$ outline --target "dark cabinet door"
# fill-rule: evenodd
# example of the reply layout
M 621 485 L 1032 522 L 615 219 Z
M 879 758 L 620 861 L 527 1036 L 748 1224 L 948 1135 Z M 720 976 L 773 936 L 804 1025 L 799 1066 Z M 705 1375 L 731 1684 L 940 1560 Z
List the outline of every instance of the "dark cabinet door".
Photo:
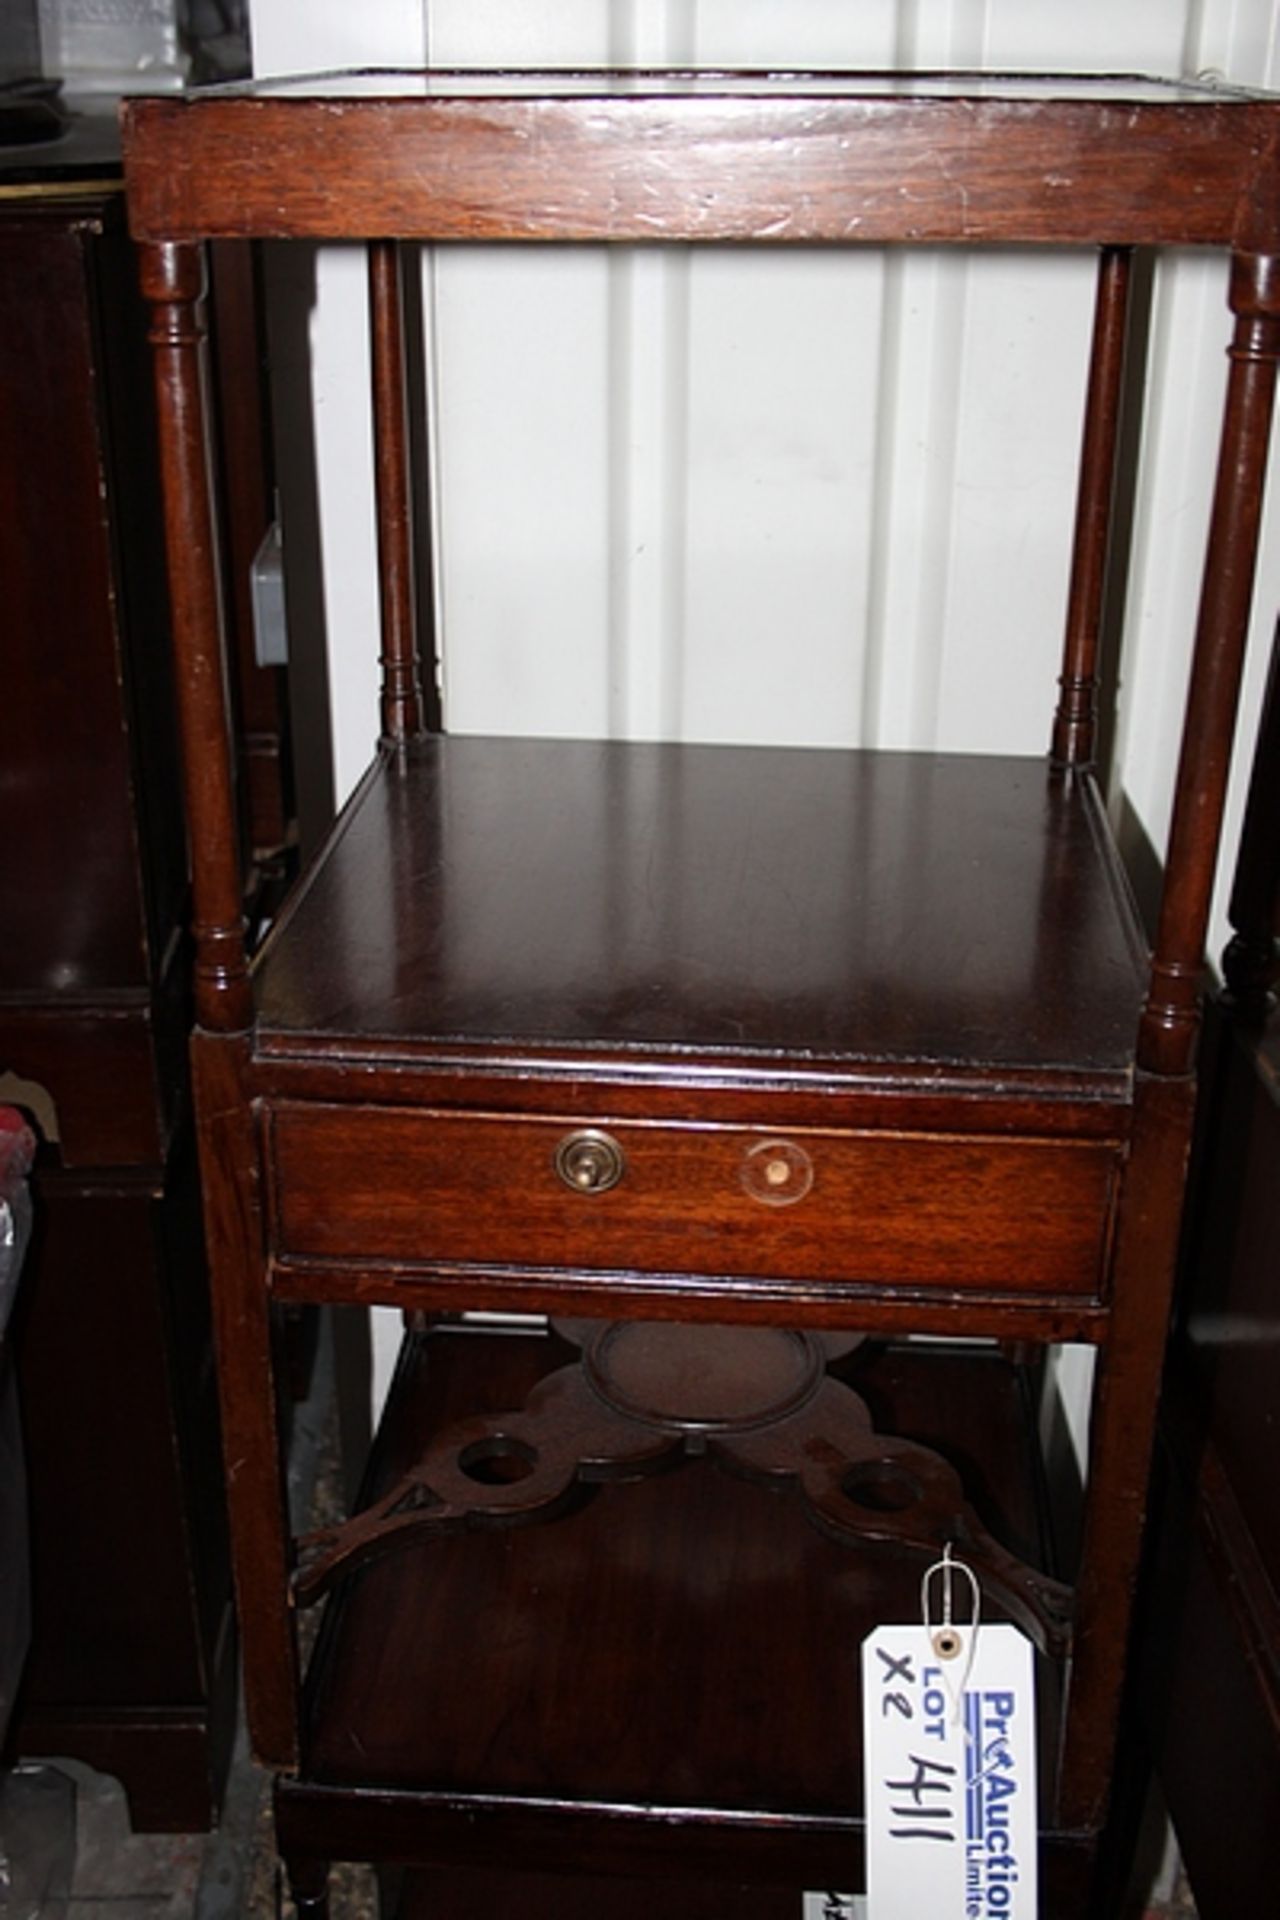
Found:
M 71 1164 L 117 1164 L 162 1159 L 182 1092 L 184 1012 L 179 927 L 185 890 L 185 852 L 178 786 L 149 397 L 131 255 L 115 193 L 75 201 L 5 200 L 0 181 L 0 675 L 3 681 L 0 896 L 0 1066 L 42 1083 L 56 1106 L 63 1159 Z
M 1178 1317 L 1170 1352 L 1163 1407 L 1146 1608 L 1148 1627 L 1138 1640 L 1147 1731 L 1204 1920 L 1255 1909 L 1274 1876 L 1272 1857 L 1280 1809 L 1280 1210 L 1280 1016 L 1269 990 L 1276 979 L 1280 922 L 1280 631 L 1276 632 L 1230 904 L 1233 935 L 1222 962 L 1228 988 L 1213 1005 L 1207 1026 L 1198 1134 Z
M 35 1180 L 36 1223 L 14 1335 L 31 1498 L 32 1641 L 14 1739 L 20 1752 L 76 1755 L 122 1778 L 138 1825 L 192 1829 L 210 1824 L 233 1719 L 234 1639 L 203 1258 L 187 1094 L 186 850 L 178 785 L 150 376 L 134 262 L 118 187 L 51 180 L 8 195 L 0 178 L 0 1067 L 28 1085 L 45 1136 Z

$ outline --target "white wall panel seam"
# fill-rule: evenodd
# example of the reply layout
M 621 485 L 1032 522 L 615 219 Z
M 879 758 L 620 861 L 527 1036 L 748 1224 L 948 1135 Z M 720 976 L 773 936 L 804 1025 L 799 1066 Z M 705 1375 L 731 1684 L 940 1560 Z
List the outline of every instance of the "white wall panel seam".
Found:
M 1005 285 L 1000 264 L 911 253 L 884 265 L 851 255 L 847 280 L 791 254 L 763 262 L 758 276 L 696 258 L 496 264 L 448 254 L 423 270 L 430 317 L 431 493 L 447 719 L 472 729 L 643 732 L 974 746 L 1043 750 L 1060 642 L 1059 581 L 1031 590 L 1033 561 L 1057 567 L 1072 505 L 1063 463 L 1037 460 L 1026 442 L 1053 432 L 1078 441 L 1077 349 L 1062 334 L 1083 313 L 1082 280 L 1033 272 Z M 254 36 L 267 72 L 351 62 L 615 59 L 1071 67 L 1200 71 L 1275 86 L 1279 0 L 1041 0 L 905 0 L 855 7 L 807 0 L 368 0 L 355 12 L 345 0 L 254 0 Z M 1189 382 L 1222 371 L 1229 326 L 1218 268 L 1179 260 L 1160 272 L 1117 739 L 1117 772 L 1160 849 L 1167 813 L 1179 706 L 1195 613 L 1219 391 L 1186 407 Z M 364 299 L 323 261 L 316 324 L 325 565 L 340 786 L 348 786 L 372 738 L 371 537 L 345 492 L 363 474 L 364 401 L 341 376 L 364 322 L 341 302 Z M 579 447 L 557 450 L 556 479 L 525 455 L 518 420 L 546 359 L 545 382 L 565 381 L 565 407 L 532 397 Z M 1249 676 L 1248 742 L 1279 575 L 1272 499 Z M 961 672 L 961 650 L 981 640 L 991 663 L 979 677 Z M 735 399 L 748 411 L 755 444 L 733 436 Z M 481 349 L 469 335 L 486 302 L 497 303 Z M 827 550 L 844 529 L 852 557 L 834 568 Z M 523 331 L 519 355 L 503 352 L 499 325 Z M 536 285 L 528 298 L 503 287 L 506 271 Z M 1237 771 L 1227 829 L 1231 846 L 1242 784 Z M 1011 433 L 1003 494 L 998 444 Z

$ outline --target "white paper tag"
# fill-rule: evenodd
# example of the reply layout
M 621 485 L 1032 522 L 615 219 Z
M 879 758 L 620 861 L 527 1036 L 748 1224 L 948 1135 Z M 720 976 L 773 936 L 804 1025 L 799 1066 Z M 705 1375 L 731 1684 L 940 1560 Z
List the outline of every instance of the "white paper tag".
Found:
M 1034 1681 L 1031 1643 L 1011 1624 L 953 1628 L 963 1650 L 952 1660 L 940 1660 L 924 1626 L 880 1626 L 864 1642 L 862 1656 L 868 1920 L 1035 1920 L 1037 1909 L 1037 1816 Z
M 810 1891 L 804 1894 L 802 1920 L 867 1920 L 867 1907 L 865 1897 L 851 1893 Z

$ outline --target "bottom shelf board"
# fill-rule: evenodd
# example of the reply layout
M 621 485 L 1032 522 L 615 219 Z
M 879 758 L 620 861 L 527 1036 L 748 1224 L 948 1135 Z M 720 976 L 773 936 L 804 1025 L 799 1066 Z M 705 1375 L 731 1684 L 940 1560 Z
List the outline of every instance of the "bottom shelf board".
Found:
M 420 1541 L 350 1576 L 332 1597 L 309 1675 L 307 1745 L 300 1791 L 352 1788 L 383 1796 L 389 1818 L 402 1795 L 434 1800 L 442 1818 L 473 1807 L 486 1827 L 508 1810 L 524 1832 L 539 1809 L 556 1810 L 576 1829 L 595 1812 L 633 1827 L 660 1821 L 835 1835 L 861 1828 L 859 1645 L 876 1623 L 918 1619 L 922 1556 L 840 1543 L 819 1533 L 792 1498 L 731 1477 L 702 1459 L 644 1481 L 593 1488 L 553 1519 Z M 865 1396 L 877 1425 L 939 1447 L 960 1470 L 982 1519 L 1017 1553 L 1044 1564 L 1030 1396 L 1022 1372 L 993 1350 L 865 1346 L 838 1367 Z M 555 1337 L 440 1332 L 407 1337 L 371 1469 L 371 1494 L 388 1487 L 435 1431 L 464 1414 L 518 1408 L 537 1378 L 576 1353 Z M 1057 1741 L 1057 1675 L 1041 1660 L 1042 1782 Z
M 704 1884 L 665 1880 L 627 1881 L 598 1876 L 567 1876 L 479 1869 L 465 1874 L 416 1873 L 407 1876 L 399 1897 L 390 1908 L 395 1920 L 494 1920 L 494 1916 L 519 1913 L 521 1920 L 683 1920 L 805 1920 L 810 1920 L 810 1909 L 797 1891 L 709 1881 Z M 851 1908 L 826 1902 L 825 1891 L 814 1889 L 818 1904 L 811 1909 L 827 1920 L 844 1920 Z M 865 1916 L 865 1901 L 860 1899 L 854 1913 Z
M 848 1897 L 837 1903 L 828 1887 L 743 1884 L 733 1873 L 699 1882 L 691 1879 L 624 1879 L 594 1874 L 549 1874 L 483 1865 L 461 1872 L 414 1871 L 386 1887 L 380 1911 L 389 1920 L 495 1920 L 495 1916 L 519 1914 L 521 1920 L 846 1920 L 866 1920 L 867 1898 L 854 1892 L 861 1875 L 846 1860 L 834 1891 Z M 1081 1920 L 1098 1910 L 1094 1904 L 1091 1860 L 1086 1850 L 1048 1849 L 1041 1878 L 1041 1920 Z

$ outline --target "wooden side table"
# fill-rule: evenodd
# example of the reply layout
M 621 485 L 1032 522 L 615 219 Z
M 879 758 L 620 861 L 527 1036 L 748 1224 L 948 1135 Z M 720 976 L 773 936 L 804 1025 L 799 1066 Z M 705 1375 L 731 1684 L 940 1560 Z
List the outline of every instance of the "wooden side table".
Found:
M 1016 1619 L 1040 1647 L 1045 1911 L 1082 1913 L 1107 1798 L 1194 1086 L 1199 969 L 1253 571 L 1280 330 L 1276 102 L 1132 79 L 600 74 L 367 77 L 132 105 L 125 116 L 130 215 L 151 305 L 196 889 L 197 1082 L 250 1706 L 257 1751 L 278 1770 L 277 1829 L 302 1912 L 321 1914 L 332 1856 L 466 1869 L 500 1856 L 530 1869 L 786 1889 L 842 1884 L 861 1873 L 858 1642 L 879 1620 L 915 1617 L 923 1562 L 952 1540 L 980 1574 L 990 1615 Z M 424 728 L 414 632 L 398 242 L 1074 245 L 1097 253 L 1098 286 L 1061 688 L 1048 759 L 430 737 Z M 250 969 L 241 937 L 210 501 L 200 399 L 200 245 L 209 238 L 368 238 L 384 656 L 381 744 L 370 770 Z M 1231 373 L 1163 911 L 1149 957 L 1092 774 L 1098 643 L 1134 247 L 1190 245 L 1227 252 Z M 281 1492 L 273 1332 L 283 1307 L 305 1301 L 402 1306 L 411 1325 L 358 1511 L 313 1539 L 290 1540 Z M 1033 1355 L 1064 1339 L 1099 1350 L 1080 1564 L 1057 1564 L 1037 1453 Z M 548 1312 L 550 1336 L 460 1337 L 461 1308 Z M 301 1688 L 295 1612 L 328 1596 L 322 1632 Z

